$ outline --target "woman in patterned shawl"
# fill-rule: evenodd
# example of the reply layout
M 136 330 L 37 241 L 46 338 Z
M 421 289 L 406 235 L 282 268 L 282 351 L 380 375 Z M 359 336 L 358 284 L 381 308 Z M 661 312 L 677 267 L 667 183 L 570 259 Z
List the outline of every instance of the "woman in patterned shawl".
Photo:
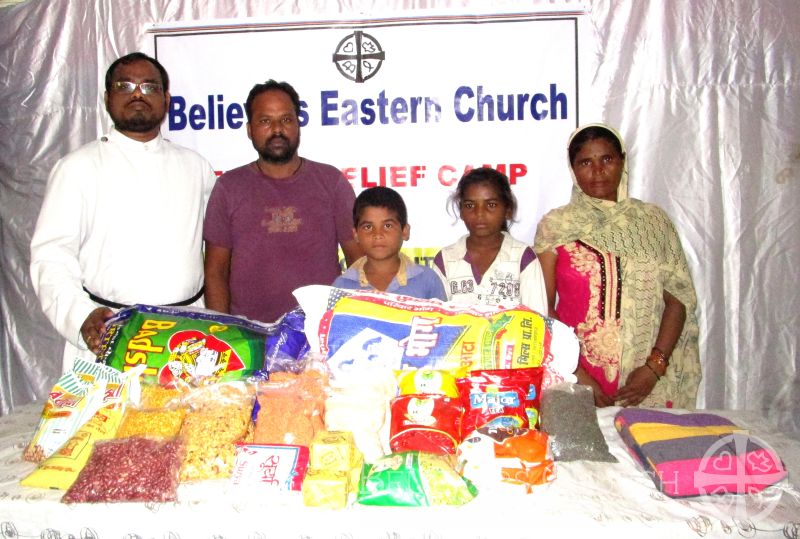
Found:
M 698 351 L 695 291 L 680 241 L 670 220 L 657 206 L 628 197 L 626 154 L 621 137 L 611 127 L 593 124 L 578 129 L 570 138 L 568 152 L 574 183 L 570 203 L 547 213 L 538 226 L 534 246 L 542 266 L 546 284 L 550 314 L 574 328 L 581 342 L 579 364 L 576 374 L 580 383 L 592 386 L 597 406 L 609 405 L 694 408 L 701 374 Z

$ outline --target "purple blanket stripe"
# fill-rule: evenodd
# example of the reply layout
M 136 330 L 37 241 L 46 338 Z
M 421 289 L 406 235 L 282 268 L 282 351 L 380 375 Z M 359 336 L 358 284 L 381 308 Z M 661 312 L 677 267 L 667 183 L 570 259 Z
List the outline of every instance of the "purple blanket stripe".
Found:
M 663 423 L 671 425 L 693 427 L 726 426 L 735 426 L 735 424 L 729 420 L 715 414 L 699 413 L 677 414 L 658 410 L 646 409 L 629 408 L 621 410 L 616 417 L 623 419 L 625 424 L 630 425 L 634 423 Z
M 715 435 L 703 436 L 697 436 L 663 441 L 649 442 L 642 445 L 642 449 L 652 464 L 657 465 L 665 462 L 694 459 L 700 457 L 714 457 L 724 455 L 742 455 L 749 452 L 753 452 L 764 448 L 755 440 L 747 436 L 733 434 L 722 436 Z M 721 439 L 725 439 L 725 443 L 720 443 Z

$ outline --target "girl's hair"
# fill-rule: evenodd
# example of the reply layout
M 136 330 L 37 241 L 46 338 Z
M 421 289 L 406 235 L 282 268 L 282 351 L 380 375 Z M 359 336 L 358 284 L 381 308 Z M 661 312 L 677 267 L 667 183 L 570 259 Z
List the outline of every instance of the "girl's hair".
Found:
M 570 165 L 573 163 L 575 158 L 582 148 L 584 144 L 592 140 L 601 139 L 607 140 L 616 150 L 620 156 L 625 157 L 621 142 L 615 134 L 608 129 L 601 126 L 589 126 L 580 131 L 570 142 L 568 148 L 568 153 Z
M 495 169 L 487 167 L 482 167 L 473 169 L 462 176 L 458 183 L 455 191 L 450 198 L 448 208 L 452 210 L 454 215 L 458 217 L 460 210 L 460 206 L 463 200 L 467 188 L 473 185 L 484 183 L 493 186 L 506 208 L 510 210 L 511 218 L 504 222 L 502 230 L 508 232 L 508 221 L 513 222 L 515 218 L 517 209 L 517 203 L 516 198 L 511 189 L 508 177 Z

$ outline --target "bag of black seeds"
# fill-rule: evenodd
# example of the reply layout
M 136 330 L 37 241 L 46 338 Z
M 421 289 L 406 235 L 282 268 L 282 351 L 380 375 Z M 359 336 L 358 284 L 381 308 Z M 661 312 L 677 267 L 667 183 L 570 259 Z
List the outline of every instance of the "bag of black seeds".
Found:
M 593 394 L 590 387 L 576 384 L 563 383 L 549 387 L 543 391 L 541 399 L 541 428 L 550 435 L 551 450 L 556 461 L 569 461 L 582 460 L 604 462 L 617 462 L 616 458 L 611 454 L 598 424 Z

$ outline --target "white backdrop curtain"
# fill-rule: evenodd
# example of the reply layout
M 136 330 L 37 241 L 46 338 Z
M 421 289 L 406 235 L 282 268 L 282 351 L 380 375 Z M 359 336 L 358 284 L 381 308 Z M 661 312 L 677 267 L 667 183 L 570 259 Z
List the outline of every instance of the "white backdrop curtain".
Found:
M 800 231 L 800 2 L 789 0 L 746 2 L 705 0 L 691 1 L 606 0 L 585 3 L 590 22 L 589 57 L 584 59 L 588 83 L 582 90 L 582 120 L 602 120 L 619 128 L 629 148 L 631 195 L 660 205 L 672 217 L 683 240 L 698 293 L 703 377 L 698 407 L 756 410 L 800 438 L 800 358 L 798 354 Z M 405 15 L 454 9 L 505 12 L 533 11 L 553 4 L 549 1 L 424 0 L 340 1 L 181 0 L 32 0 L 0 10 L 0 366 L 0 412 L 7 413 L 16 406 L 45 396 L 60 372 L 62 341 L 41 313 L 28 276 L 29 244 L 48 174 L 56 160 L 107 130 L 110 122 L 102 106 L 102 79 L 109 62 L 132 50 L 152 51 L 152 37 L 144 32 L 150 23 L 254 17 L 346 18 L 360 15 L 375 16 L 402 11 Z M 564 4 L 578 8 L 585 4 L 564 0 Z

